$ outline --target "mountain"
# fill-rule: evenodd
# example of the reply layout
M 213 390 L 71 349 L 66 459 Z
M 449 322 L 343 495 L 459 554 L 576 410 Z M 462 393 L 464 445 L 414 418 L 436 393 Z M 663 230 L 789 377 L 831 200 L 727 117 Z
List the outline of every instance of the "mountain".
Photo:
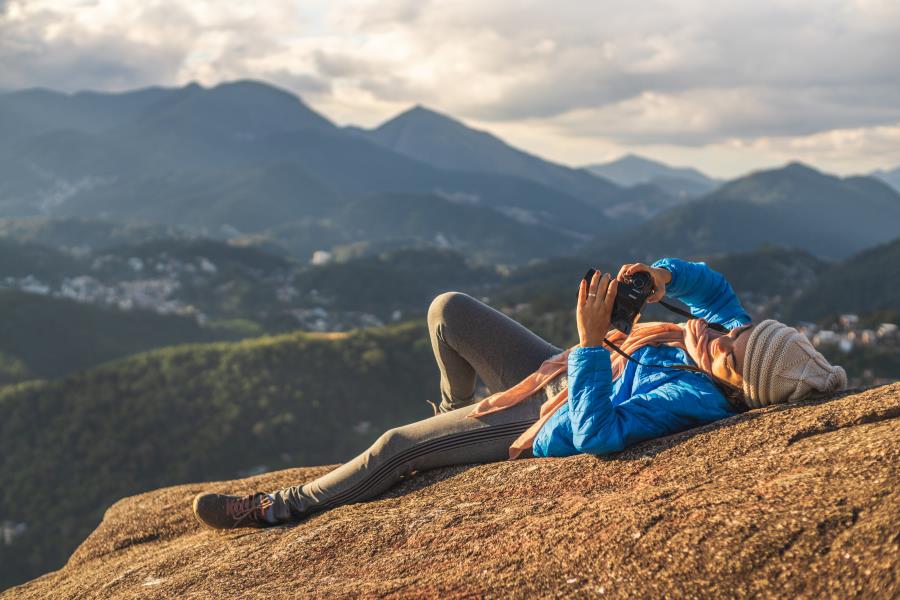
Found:
M 867 249 L 821 274 L 813 285 L 805 287 L 789 306 L 787 311 L 790 318 L 814 321 L 830 315 L 845 313 L 867 313 L 884 309 L 897 309 L 900 305 L 900 290 L 896 284 L 900 279 L 900 236 L 891 242 Z
M 892 186 L 896 190 L 900 193 L 900 166 L 891 170 L 877 170 L 871 173 L 870 176 L 878 178 Z
M 152 351 L 50 382 L 33 382 L 0 388 L 0 513 L 4 521 L 25 522 L 28 530 L 11 545 L 0 544 L 0 589 L 59 567 L 98 522 L 107 506 L 120 497 L 156 487 L 201 479 L 236 477 L 248 472 L 306 464 L 327 464 L 348 459 L 370 444 L 382 431 L 405 422 L 428 417 L 433 413 L 425 400 L 438 394 L 432 350 L 423 320 L 380 328 L 336 334 L 295 333 L 240 342 L 182 346 Z M 22 502 L 22 498 L 47 498 L 52 495 L 52 502 Z
M 237 165 L 229 169 L 199 168 L 184 172 L 136 174 L 72 195 L 51 213 L 62 217 L 93 218 L 99 215 L 110 220 L 153 222 L 173 226 L 187 226 L 197 230 L 219 231 L 225 228 L 243 232 L 256 232 L 301 218 L 320 217 L 328 214 L 344 203 L 343 197 L 296 162 L 269 162 L 261 164 Z
M 826 258 L 840 258 L 894 236 L 884 233 L 896 230 L 896 195 L 871 178 L 831 178 L 798 165 L 743 177 L 689 205 L 650 182 L 623 188 L 586 172 L 543 161 L 449 118 L 418 106 L 372 131 L 339 128 L 286 91 L 255 81 L 238 81 L 207 88 L 193 83 L 181 88 L 149 88 L 121 94 L 61 94 L 39 89 L 0 95 L 0 217 L 153 222 L 183 234 L 238 238 L 306 259 L 317 249 L 374 254 L 403 244 L 440 246 L 441 226 L 453 224 L 459 248 L 480 259 L 522 264 L 532 259 L 574 253 L 578 245 L 595 238 L 589 249 L 611 251 L 610 258 L 634 257 L 637 231 L 655 236 L 639 242 L 638 255 L 659 249 L 693 255 L 754 250 L 761 242 L 795 246 Z M 13 135 L 16 126 L 47 118 L 42 128 L 24 127 L 30 133 Z M 398 205 L 405 203 L 419 216 L 396 219 Z M 504 234 L 493 237 L 483 235 L 488 221 Z M 473 222 L 479 236 L 466 234 L 465 219 Z M 426 205 L 408 204 L 410 197 L 431 198 Z M 423 215 L 430 207 L 440 211 L 441 219 Z M 417 220 L 424 228 L 411 234 L 409 224 Z M 385 210 L 360 210 L 367 201 Z M 648 219 L 654 219 L 641 230 L 633 229 Z M 700 178 L 681 170 L 677 176 Z
M 221 329 L 202 328 L 193 318 L 157 314 L 146 310 L 122 311 L 99 307 L 70 300 L 8 290 L 0 290 L 0 358 L 12 359 L 24 369 L 16 376 L 0 377 L 0 384 L 13 383 L 33 378 L 55 378 L 155 348 L 186 343 L 238 339 L 240 335 Z
M 351 132 L 365 137 L 393 151 L 444 169 L 506 174 L 533 180 L 566 193 L 593 207 L 604 208 L 616 202 L 616 196 L 622 190 L 610 182 L 579 169 L 574 169 L 550 162 L 515 148 L 489 133 L 471 128 L 454 119 L 421 106 L 417 106 L 369 131 L 353 128 Z
M 261 598 L 276 600 L 308 596 L 328 598 L 562 597 L 585 598 L 848 597 L 897 598 L 900 555 L 897 550 L 900 443 L 900 383 L 759 410 L 646 443 L 608 457 L 583 455 L 455 466 L 414 474 L 374 500 L 324 511 L 294 525 L 263 530 L 210 531 L 201 527 L 190 512 L 191 497 L 203 490 L 237 493 L 276 489 L 314 479 L 334 466 L 307 466 L 240 479 L 207 483 L 217 473 L 199 470 L 198 482 L 122 498 L 106 511 L 102 521 L 60 570 L 8 591 L 5 597 L 27 600 L 52 597 Z M 155 445 L 145 442 L 145 465 L 154 458 Z
M 358 127 L 346 127 L 345 131 L 362 138 L 372 140 L 384 147 L 441 168 L 461 171 L 511 175 L 530 180 L 563 192 L 589 206 L 602 209 L 607 229 L 631 221 L 641 221 L 682 201 L 654 184 L 620 187 L 603 178 L 593 175 L 582 169 L 574 169 L 550 162 L 515 148 L 489 133 L 471 128 L 454 119 L 423 107 L 418 106 L 369 131 Z
M 82 97 L 44 92 L 47 105 L 62 107 L 53 127 L 0 145 L 0 217 L 68 217 L 154 222 L 209 232 L 226 230 L 247 235 L 264 234 L 271 229 L 304 229 L 314 238 L 328 240 L 336 231 L 328 220 L 337 215 L 345 204 L 378 194 L 437 194 L 490 207 L 510 221 L 528 224 L 539 218 L 562 238 L 582 239 L 613 226 L 601 209 L 533 179 L 510 174 L 443 169 L 390 150 L 357 134 L 339 129 L 287 92 L 258 82 L 241 81 L 207 88 L 194 84 L 175 89 L 155 89 L 132 96 L 111 94 L 92 96 L 116 117 L 101 125 L 83 115 Z M 0 135 L 6 122 L 15 123 L 23 102 L 0 102 Z M 554 167 L 557 171 L 600 188 L 619 189 L 588 174 Z M 646 193 L 645 205 L 660 201 Z M 317 219 L 322 223 L 321 231 L 312 230 Z M 368 241 L 339 239 L 335 243 Z
M 196 166 L 217 166 L 240 163 L 252 158 L 256 142 L 276 133 L 307 131 L 339 131 L 332 123 L 306 105 L 294 94 L 262 82 L 243 80 L 218 84 L 210 89 L 192 83 L 150 106 L 135 119 L 124 123 L 110 132 L 109 138 L 126 145 L 139 139 L 141 146 L 155 150 L 154 158 L 171 164 L 176 160 L 180 167 L 186 164 Z
M 586 165 L 584 169 L 614 182 L 622 186 L 632 186 L 640 184 L 653 184 L 677 198 L 698 197 L 715 189 L 720 182 L 693 168 L 672 167 L 663 163 L 632 154 L 628 154 L 618 159 L 605 163 Z
M 585 245 L 581 254 L 587 257 L 614 257 L 620 261 L 653 260 L 661 256 L 696 257 L 714 254 L 752 251 L 764 244 L 785 246 L 806 251 L 820 258 L 841 259 L 870 246 L 893 239 L 900 230 L 900 195 L 878 179 L 863 177 L 841 178 L 825 174 L 798 163 L 792 163 L 783 168 L 757 172 L 729 182 L 702 198 L 674 208 L 615 236 L 604 235 Z
M 437 194 L 464 202 L 521 213 L 519 220 L 526 221 L 541 215 L 547 226 L 561 230 L 588 234 L 605 225 L 603 213 L 558 190 L 522 177 L 492 173 L 444 170 L 385 149 L 374 143 L 347 133 L 338 135 L 316 132 L 271 135 L 260 147 L 260 155 L 295 160 L 339 193 L 351 199 L 365 198 L 376 194 L 404 192 L 422 194 Z

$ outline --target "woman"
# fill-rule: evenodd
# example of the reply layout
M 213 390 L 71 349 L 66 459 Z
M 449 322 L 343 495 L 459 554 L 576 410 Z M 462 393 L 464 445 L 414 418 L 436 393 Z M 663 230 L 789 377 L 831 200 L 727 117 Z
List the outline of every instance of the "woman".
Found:
M 798 399 L 813 391 L 835 391 L 847 387 L 844 369 L 830 365 L 801 332 L 770 319 L 754 326 L 724 277 L 703 264 L 666 257 L 649 266 L 641 263 L 624 265 L 616 278 L 596 272 L 590 282 L 581 281 L 575 314 L 580 343 L 565 351 L 547 342 L 507 316 L 463 293 L 449 292 L 436 297 L 429 308 L 428 323 L 433 348 L 440 372 L 441 405 L 433 417 L 386 431 L 368 450 L 332 471 L 308 483 L 267 493 L 259 492 L 244 497 L 202 492 L 193 501 L 196 518 L 212 528 L 259 527 L 294 521 L 319 511 L 376 497 L 411 472 L 452 465 L 498 461 L 506 458 L 564 456 L 580 453 L 608 454 L 644 441 L 721 419 L 745 410 Z M 657 323 L 636 324 L 628 336 L 608 330 L 618 281 L 639 271 L 650 272 L 655 288 L 648 302 L 657 302 L 667 293 L 688 305 L 694 318 L 683 324 Z M 472 407 L 477 373 L 493 394 Z M 609 341 L 631 356 L 610 354 Z M 729 333 L 718 333 L 707 324 L 722 324 Z

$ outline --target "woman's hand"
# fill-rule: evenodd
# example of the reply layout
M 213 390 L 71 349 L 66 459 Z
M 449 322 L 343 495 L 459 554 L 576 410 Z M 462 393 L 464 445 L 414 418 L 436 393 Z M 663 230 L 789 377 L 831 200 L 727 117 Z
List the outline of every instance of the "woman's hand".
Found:
M 602 274 L 597 270 L 593 275 L 589 285 L 583 278 L 580 285 L 576 312 L 577 326 L 581 347 L 601 346 L 609 330 L 613 305 L 615 300 L 618 281 L 612 280 L 610 274 Z
M 637 272 L 644 271 L 649 273 L 652 277 L 654 288 L 654 293 L 646 299 L 648 303 L 654 303 L 660 301 L 665 295 L 666 286 L 671 280 L 672 275 L 669 270 L 662 268 L 655 268 L 642 263 L 631 263 L 622 266 L 617 276 L 617 280 L 621 281 Z

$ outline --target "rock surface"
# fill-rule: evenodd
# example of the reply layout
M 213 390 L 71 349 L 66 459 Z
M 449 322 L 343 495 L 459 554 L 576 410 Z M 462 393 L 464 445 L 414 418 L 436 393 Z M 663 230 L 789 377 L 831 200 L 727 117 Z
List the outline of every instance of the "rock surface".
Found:
M 669 596 L 900 597 L 900 383 L 754 412 L 642 445 L 606 458 L 585 455 L 556 459 L 534 459 L 456 467 L 413 475 L 378 499 L 314 515 L 292 527 L 218 532 L 200 528 L 189 510 L 193 494 L 206 489 L 243 493 L 293 484 L 326 472 L 329 467 L 299 468 L 235 481 L 172 487 L 121 500 L 108 510 L 101 525 L 75 552 L 64 568 L 6 592 L 2 598 L 258 598 L 268 600 L 303 597 L 664 597 Z

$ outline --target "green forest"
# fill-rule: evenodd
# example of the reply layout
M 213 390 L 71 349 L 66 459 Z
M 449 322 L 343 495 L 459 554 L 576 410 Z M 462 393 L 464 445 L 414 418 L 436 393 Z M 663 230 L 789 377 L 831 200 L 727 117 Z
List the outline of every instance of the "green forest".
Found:
M 0 584 L 40 574 L 50 565 L 60 565 L 99 521 L 106 507 L 121 497 L 171 484 L 236 477 L 257 470 L 341 462 L 360 452 L 387 428 L 433 414 L 425 399 L 436 399 L 438 376 L 424 322 L 414 321 L 391 326 L 338 334 L 295 333 L 240 342 L 189 345 L 153 351 L 54 381 L 33 381 L 0 388 L 0 481 L 0 514 L 29 526 L 15 546 L 0 546 Z

